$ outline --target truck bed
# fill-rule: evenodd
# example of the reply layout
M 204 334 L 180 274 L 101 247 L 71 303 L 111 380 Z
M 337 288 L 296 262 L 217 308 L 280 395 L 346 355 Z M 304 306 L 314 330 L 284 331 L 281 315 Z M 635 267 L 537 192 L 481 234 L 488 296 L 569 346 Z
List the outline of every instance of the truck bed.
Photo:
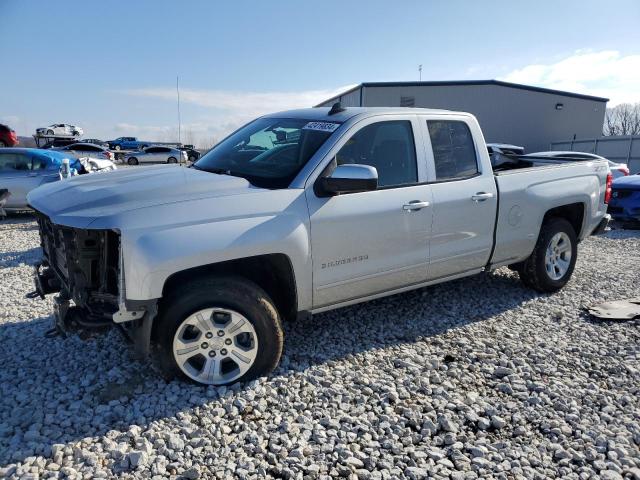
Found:
M 565 209 L 571 209 L 576 219 L 574 225 L 579 241 L 591 234 L 606 211 L 604 200 L 608 170 L 607 162 L 603 160 L 566 162 L 566 160 L 540 159 L 528 157 L 526 162 L 518 162 L 505 169 L 497 168 L 494 175 L 499 194 L 498 213 L 496 220 L 495 245 L 490 264 L 494 267 L 515 263 L 525 259 L 533 251 L 544 216 L 548 211 L 561 206 Z

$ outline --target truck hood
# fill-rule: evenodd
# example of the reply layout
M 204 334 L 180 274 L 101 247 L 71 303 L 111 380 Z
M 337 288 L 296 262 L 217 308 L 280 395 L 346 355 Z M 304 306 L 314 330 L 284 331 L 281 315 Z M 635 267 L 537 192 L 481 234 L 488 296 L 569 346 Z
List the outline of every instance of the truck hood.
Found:
M 237 195 L 267 191 L 253 186 L 243 178 L 215 174 L 190 168 L 169 165 L 128 168 L 101 174 L 82 175 L 41 186 L 28 194 L 28 202 L 31 207 L 48 216 L 57 224 L 83 228 L 89 226 L 94 220 L 148 207 L 201 199 Z

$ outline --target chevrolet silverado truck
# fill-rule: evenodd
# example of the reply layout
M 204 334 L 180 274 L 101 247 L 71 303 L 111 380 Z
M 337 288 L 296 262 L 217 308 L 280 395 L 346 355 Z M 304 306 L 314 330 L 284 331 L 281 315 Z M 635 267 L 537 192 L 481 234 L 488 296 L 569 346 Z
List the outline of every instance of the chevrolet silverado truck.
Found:
M 107 175 L 80 176 L 40 187 L 29 194 L 29 204 L 37 214 L 44 260 L 36 268 L 34 297 L 56 292 L 52 333 L 115 326 L 125 332 L 139 354 L 152 359 L 168 379 L 180 375 L 203 384 L 224 385 L 268 374 L 277 366 L 283 347 L 282 321 L 508 266 L 517 272 L 525 285 L 543 293 L 561 289 L 573 274 L 579 241 L 604 229 L 611 180 L 605 160 L 573 162 L 509 157 L 493 169 L 480 127 L 472 114 L 413 108 L 343 108 L 337 104 L 332 107 L 295 110 L 263 116 L 234 132 L 189 168 L 169 165 L 118 170 Z

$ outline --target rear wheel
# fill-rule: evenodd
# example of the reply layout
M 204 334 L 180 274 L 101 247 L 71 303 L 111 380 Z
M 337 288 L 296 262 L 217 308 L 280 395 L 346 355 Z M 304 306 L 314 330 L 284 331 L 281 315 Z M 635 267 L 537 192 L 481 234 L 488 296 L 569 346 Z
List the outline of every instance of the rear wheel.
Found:
M 551 218 L 543 224 L 538 240 L 530 257 L 517 266 L 516 270 L 524 284 L 540 292 L 555 292 L 564 286 L 570 279 L 574 269 L 577 256 L 577 237 L 572 225 L 567 220 L 560 218 Z
M 212 385 L 226 385 L 240 381 L 246 381 L 270 373 L 276 366 L 281 356 L 283 345 L 283 333 L 278 313 L 271 299 L 261 288 L 252 282 L 239 277 L 213 277 L 194 281 L 177 288 L 161 304 L 154 334 L 154 354 L 156 363 L 167 380 L 179 375 L 198 383 Z
M 115 145 L 113 148 L 114 150 L 119 151 L 121 150 L 121 146 L 119 145 Z
M 134 166 L 132 165 L 137 165 L 139 164 L 138 159 L 134 157 L 130 157 L 127 162 L 128 164 Z
M 167 163 L 177 163 L 177 159 L 174 157 L 169 157 L 167 161 Z

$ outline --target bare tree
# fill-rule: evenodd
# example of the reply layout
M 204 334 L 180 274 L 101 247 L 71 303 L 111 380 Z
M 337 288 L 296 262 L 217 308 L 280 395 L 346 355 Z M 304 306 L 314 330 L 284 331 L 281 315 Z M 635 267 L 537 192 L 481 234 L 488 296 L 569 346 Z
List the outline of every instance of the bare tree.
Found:
M 640 135 L 640 103 L 635 104 L 621 104 L 613 108 L 607 109 L 605 116 L 605 120 L 603 128 L 603 136 L 628 135 Z

